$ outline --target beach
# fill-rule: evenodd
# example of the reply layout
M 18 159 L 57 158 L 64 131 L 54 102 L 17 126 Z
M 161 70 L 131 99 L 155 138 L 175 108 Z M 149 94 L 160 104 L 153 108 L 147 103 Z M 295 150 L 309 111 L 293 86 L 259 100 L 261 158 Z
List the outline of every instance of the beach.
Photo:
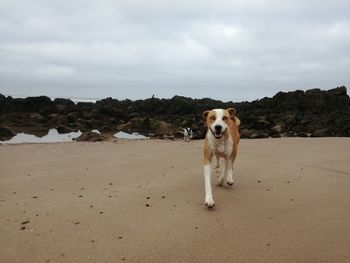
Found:
M 204 187 L 202 157 L 203 139 L 189 142 L 165 140 L 122 140 L 114 142 L 89 142 L 0 145 L 0 262 L 350 262 L 350 138 L 281 138 L 273 139 L 241 140 L 234 168 L 235 187 L 214 185 L 220 170 L 214 169 L 213 190 L 216 207 L 210 210 L 204 206 Z

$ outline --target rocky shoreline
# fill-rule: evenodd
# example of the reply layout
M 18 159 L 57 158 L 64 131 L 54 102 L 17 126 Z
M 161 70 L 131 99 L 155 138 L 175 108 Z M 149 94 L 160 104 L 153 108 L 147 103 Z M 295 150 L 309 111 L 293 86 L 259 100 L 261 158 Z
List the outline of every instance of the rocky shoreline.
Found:
M 97 128 L 103 135 L 118 131 L 135 132 L 154 138 L 175 138 L 182 137 L 182 128 L 189 127 L 193 128 L 195 140 L 204 138 L 206 130 L 201 116 L 203 111 L 209 109 L 234 107 L 242 123 L 241 128 L 241 138 L 313 137 L 350 137 L 350 101 L 346 87 L 342 86 L 327 91 L 316 89 L 304 91 L 280 92 L 271 98 L 265 98 L 249 102 L 224 102 L 207 98 L 201 99 L 194 99 L 178 96 L 168 99 L 151 98 L 143 100 L 120 100 L 108 98 L 93 103 L 89 102 L 79 102 L 75 104 L 72 100 L 59 98 L 53 100 L 45 96 L 21 98 L 14 98 L 0 94 L 0 141 L 8 140 L 20 132 L 43 135 L 53 128 L 57 129 L 60 134 L 80 130 L 84 133 Z

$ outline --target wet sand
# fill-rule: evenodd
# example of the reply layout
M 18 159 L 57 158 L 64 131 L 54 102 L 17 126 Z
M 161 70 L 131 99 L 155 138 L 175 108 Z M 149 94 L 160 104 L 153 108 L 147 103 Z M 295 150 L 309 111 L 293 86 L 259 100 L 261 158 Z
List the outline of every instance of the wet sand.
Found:
M 56 143 L 44 144 L 0 145 L 0 262 L 350 262 L 350 139 L 339 138 L 306 139 L 287 138 L 281 139 L 242 140 L 234 170 L 236 186 L 214 187 L 215 210 L 205 209 L 202 167 L 202 141 L 192 141 L 188 143 L 180 141 L 127 141 L 92 143 Z M 220 173 L 216 169 L 215 178 Z

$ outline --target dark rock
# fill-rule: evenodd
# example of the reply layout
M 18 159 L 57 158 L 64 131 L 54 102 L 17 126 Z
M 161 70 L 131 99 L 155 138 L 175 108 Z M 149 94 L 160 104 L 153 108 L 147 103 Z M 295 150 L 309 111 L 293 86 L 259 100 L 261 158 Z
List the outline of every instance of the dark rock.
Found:
M 263 138 L 268 138 L 269 136 L 270 135 L 266 132 L 261 130 L 259 130 L 255 132 L 248 138 L 254 139 Z
M 331 136 L 330 130 L 329 128 L 325 128 L 323 129 L 319 129 L 311 133 L 310 137 L 324 137 Z
M 254 130 L 246 129 L 242 129 L 240 132 L 241 139 L 242 138 L 251 138 L 252 136 L 256 131 Z
M 120 100 L 108 98 L 92 103 L 85 103 L 81 102 L 74 104 L 71 100 L 63 99 L 56 99 L 52 101 L 45 96 L 22 99 L 7 97 L 0 95 L 0 126 L 5 126 L 17 131 L 17 127 L 29 127 L 37 129 L 41 127 L 50 128 L 61 126 L 73 129 L 79 129 L 83 131 L 95 129 L 109 132 L 119 130 L 127 132 L 138 132 L 145 135 L 152 134 L 159 138 L 181 138 L 182 127 L 191 127 L 194 133 L 192 139 L 203 139 L 207 130 L 201 116 L 203 111 L 208 109 L 233 107 L 237 109 L 237 114 L 241 121 L 241 138 L 259 138 L 269 136 L 274 138 L 282 136 L 304 136 L 310 134 L 314 137 L 325 136 L 350 136 L 350 100 L 345 87 L 341 86 L 327 91 L 316 89 L 305 91 L 298 90 L 290 92 L 279 92 L 271 98 L 264 98 L 250 102 L 243 102 L 237 103 L 214 100 L 208 98 L 200 99 L 193 99 L 186 97 L 178 96 L 168 99 L 151 98 L 143 100 Z
M 73 122 L 75 122 L 79 117 L 80 119 L 80 114 L 77 112 L 71 112 L 67 114 L 67 117 L 68 121 L 72 123 Z
M 55 124 L 58 126 L 69 126 L 70 123 L 67 117 L 62 115 L 61 115 L 57 117 L 55 121 Z
M 107 137 L 95 132 L 89 131 L 90 132 L 85 132 L 77 138 L 76 137 L 76 141 L 87 141 L 92 142 L 101 141 L 105 141 L 109 139 Z
M 30 116 L 31 120 L 37 123 L 45 123 L 47 121 L 46 118 L 44 118 L 41 114 L 37 113 L 34 113 L 30 114 Z
M 295 137 L 309 137 L 307 133 L 305 132 L 304 132 L 300 131 L 302 132 L 297 132 L 295 135 Z
M 56 128 L 58 133 L 61 134 L 69 133 L 74 132 L 74 129 L 71 128 L 66 126 L 57 126 Z
M 57 99 L 54 99 L 53 103 L 56 105 L 74 106 L 75 105 L 74 102 L 69 99 L 59 98 L 55 98 Z
M 1 127 L 0 125 L 0 141 L 4 141 L 9 140 L 16 135 L 10 128 L 6 127 Z

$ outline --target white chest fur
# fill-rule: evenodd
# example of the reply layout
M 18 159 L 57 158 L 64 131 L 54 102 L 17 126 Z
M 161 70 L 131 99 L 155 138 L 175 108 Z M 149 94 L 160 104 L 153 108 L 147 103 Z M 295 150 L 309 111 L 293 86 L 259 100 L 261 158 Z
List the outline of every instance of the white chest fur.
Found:
M 233 141 L 231 136 L 227 137 L 229 138 L 225 140 L 223 139 L 216 139 L 212 136 L 209 137 L 209 142 L 210 148 L 213 153 L 217 152 L 228 157 L 231 155 L 233 147 Z

